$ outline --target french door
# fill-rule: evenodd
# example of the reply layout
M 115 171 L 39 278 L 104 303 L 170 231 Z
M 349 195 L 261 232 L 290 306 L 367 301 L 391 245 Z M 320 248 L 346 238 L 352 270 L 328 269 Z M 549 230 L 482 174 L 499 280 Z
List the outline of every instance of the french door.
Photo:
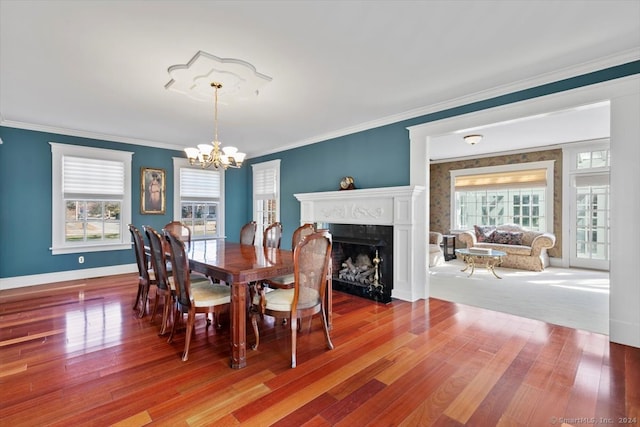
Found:
M 610 199 L 609 184 L 603 185 L 578 185 L 574 187 L 573 209 L 571 215 L 572 225 L 570 260 L 570 266 L 605 270 L 609 270 L 610 244 Z

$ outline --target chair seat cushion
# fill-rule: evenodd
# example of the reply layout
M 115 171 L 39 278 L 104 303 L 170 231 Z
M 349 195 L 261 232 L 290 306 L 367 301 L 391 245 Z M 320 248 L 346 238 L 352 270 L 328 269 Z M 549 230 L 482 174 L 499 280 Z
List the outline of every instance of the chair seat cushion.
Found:
M 197 282 L 201 282 L 212 283 L 210 279 L 206 276 L 202 274 L 198 273 L 192 273 L 194 272 L 190 273 L 190 281 L 192 285 Z
M 280 276 L 269 279 L 268 278 L 265 282 L 270 285 L 279 286 L 277 285 L 286 286 L 293 286 L 294 282 L 294 276 L 295 275 L 292 274 L 288 275 Z
M 277 289 L 266 293 L 265 297 L 267 310 L 282 311 L 291 311 L 292 302 L 294 297 L 295 289 Z M 319 293 L 313 289 L 302 288 L 300 291 L 297 309 L 303 309 L 311 307 L 319 303 Z
M 190 282 L 192 287 L 199 283 L 210 284 L 211 284 L 211 282 L 209 278 L 201 274 L 195 273 L 191 273 L 190 278 Z M 168 279 L 169 284 L 170 288 L 172 291 L 176 291 L 177 287 L 176 289 L 175 281 L 173 276 L 169 276 Z
M 231 303 L 229 286 L 218 284 L 214 284 L 209 281 L 206 282 L 202 281 L 191 283 L 191 296 L 196 307 L 203 307 L 212 306 Z

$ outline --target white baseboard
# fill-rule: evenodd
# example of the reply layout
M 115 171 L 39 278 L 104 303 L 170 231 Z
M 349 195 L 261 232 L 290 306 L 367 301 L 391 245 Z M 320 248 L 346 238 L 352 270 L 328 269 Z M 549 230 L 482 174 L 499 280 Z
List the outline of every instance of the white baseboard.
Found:
M 610 319 L 610 332 L 609 337 L 611 342 L 625 345 L 640 348 L 640 333 L 637 332 L 640 330 L 640 325 L 614 319 Z
M 128 264 L 104 267 L 64 271 L 60 272 L 4 278 L 0 278 L 0 291 L 5 290 L 25 287 L 57 282 L 72 280 L 85 279 L 97 277 L 137 272 L 137 265 L 135 264 Z
M 549 266 L 553 267 L 566 268 L 568 267 L 568 262 L 566 266 L 563 258 L 549 257 Z

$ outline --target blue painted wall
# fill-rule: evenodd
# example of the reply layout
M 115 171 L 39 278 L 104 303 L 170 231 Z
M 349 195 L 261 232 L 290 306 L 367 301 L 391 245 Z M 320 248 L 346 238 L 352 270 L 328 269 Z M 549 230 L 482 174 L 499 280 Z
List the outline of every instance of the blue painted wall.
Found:
M 311 192 L 336 190 L 341 176 L 350 175 L 354 177 L 359 188 L 398 186 L 409 184 L 409 142 L 406 127 L 563 91 L 635 74 L 640 74 L 640 60 L 630 63 L 450 109 L 326 141 L 249 160 L 241 170 L 227 170 L 225 182 L 226 189 L 225 198 L 226 234 L 230 240 L 237 241 L 240 227 L 252 218 L 251 164 L 281 158 L 281 221 L 284 227 L 283 246 L 289 249 L 292 231 L 299 225 L 299 205 L 293 194 Z M 159 229 L 173 218 L 172 204 L 168 202 L 166 215 L 140 215 L 139 210 L 139 171 L 142 166 L 161 168 L 167 170 L 167 200 L 173 200 L 173 183 L 172 158 L 183 154 L 176 151 L 32 131 L 0 127 L 0 137 L 4 142 L 0 147 L 0 256 L 0 278 L 55 272 L 78 269 L 77 254 L 51 256 L 49 249 L 51 242 L 51 157 L 49 142 L 76 144 L 134 152 L 132 177 L 133 211 L 132 222 L 137 225 L 148 224 Z M 131 250 L 84 254 L 86 262 L 81 268 L 99 267 L 134 263 L 134 256 Z
M 282 248 L 291 248 L 291 237 L 300 220 L 300 205 L 293 195 L 297 193 L 317 192 L 337 190 L 340 178 L 347 175 L 354 177 L 357 188 L 370 188 L 409 185 L 409 136 L 407 127 L 456 116 L 576 88 L 626 76 L 640 73 L 640 61 L 634 62 L 537 87 L 414 118 L 330 140 L 249 160 L 248 165 L 281 158 L 281 221 L 283 225 Z M 248 186 L 249 186 L 246 218 L 251 218 L 252 212 L 250 166 L 246 168 Z
M 283 225 L 282 247 L 289 249 L 293 232 L 300 222 L 300 206 L 293 194 L 338 190 L 340 178 L 347 175 L 354 177 L 357 188 L 370 188 L 409 185 L 409 136 L 404 124 L 394 124 L 378 128 L 258 158 L 251 159 L 250 164 L 276 159 L 280 159 L 281 221 Z M 252 180 L 248 179 L 248 217 L 252 214 L 251 196 L 252 192 Z M 246 171 L 250 175 L 250 166 Z
M 52 231 L 51 175 L 52 171 L 50 142 L 114 149 L 132 152 L 132 222 L 138 226 L 147 224 L 160 229 L 172 219 L 173 203 L 167 203 L 166 215 L 141 215 L 139 203 L 140 197 L 140 168 L 144 166 L 166 169 L 168 184 L 173 182 L 173 156 L 180 155 L 179 152 L 127 144 L 4 127 L 0 127 L 0 133 L 3 143 L 0 147 L 0 248 L 0 278 L 71 270 L 79 268 L 78 255 L 86 257 L 82 269 L 126 264 L 136 261 L 132 250 L 93 252 L 78 254 L 51 255 L 50 251 Z M 167 200 L 171 201 L 173 197 L 173 185 L 167 185 Z

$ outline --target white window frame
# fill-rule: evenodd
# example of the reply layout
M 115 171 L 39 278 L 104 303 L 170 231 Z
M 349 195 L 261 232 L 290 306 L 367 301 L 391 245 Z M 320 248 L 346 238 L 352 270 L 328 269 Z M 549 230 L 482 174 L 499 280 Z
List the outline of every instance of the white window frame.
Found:
M 128 231 L 128 226 L 131 222 L 131 202 L 132 198 L 131 183 L 131 161 L 133 153 L 124 151 L 50 142 L 52 155 L 52 245 L 50 249 L 53 255 L 130 249 L 132 244 L 130 235 Z M 65 241 L 65 206 L 63 188 L 63 156 L 68 156 L 116 161 L 124 163 L 124 186 L 121 204 L 120 227 L 120 242 L 76 242 L 70 243 Z
M 262 171 L 271 170 L 274 172 L 276 181 L 275 188 L 276 212 L 276 221 L 280 221 L 280 159 L 252 164 L 252 172 L 253 193 L 252 197 L 253 203 L 253 220 L 257 222 L 257 230 L 255 240 L 255 245 L 262 245 L 263 232 L 265 227 L 270 224 L 262 224 L 262 218 L 259 217 L 257 209 L 258 205 L 257 201 L 262 199 L 261 195 L 256 193 L 256 178 Z
M 456 219 L 456 207 L 455 186 L 456 178 L 469 175 L 474 175 L 511 172 L 538 169 L 546 169 L 546 182 L 547 182 L 545 194 L 545 222 L 546 232 L 553 233 L 554 213 L 554 160 L 531 162 L 514 164 L 453 170 L 450 171 L 450 229 L 457 232 Z
M 202 166 L 195 165 L 191 165 L 187 159 L 182 157 L 174 157 L 173 160 L 174 191 L 173 206 L 173 219 L 176 221 L 181 221 L 181 194 L 180 169 L 185 168 L 200 169 Z M 220 170 L 220 196 L 218 202 L 217 223 L 217 234 L 213 239 L 220 239 L 225 238 L 225 174 L 224 170 Z
M 609 177 L 611 166 L 607 166 L 598 168 L 592 168 L 578 169 L 576 162 L 578 154 L 583 152 L 590 151 L 608 150 L 611 156 L 611 144 L 609 138 L 596 140 L 579 142 L 570 144 L 563 146 L 563 205 L 562 203 L 563 217 L 562 226 L 567 237 L 562 240 L 562 251 L 563 255 L 562 266 L 567 267 L 572 266 L 605 270 L 609 270 L 611 258 L 611 253 L 609 247 L 609 258 L 605 260 L 588 259 L 576 261 L 571 261 L 573 251 L 575 251 L 575 232 L 573 224 L 575 211 L 576 189 L 574 185 L 576 178 L 605 174 Z M 611 195 L 609 191 L 609 203 Z

